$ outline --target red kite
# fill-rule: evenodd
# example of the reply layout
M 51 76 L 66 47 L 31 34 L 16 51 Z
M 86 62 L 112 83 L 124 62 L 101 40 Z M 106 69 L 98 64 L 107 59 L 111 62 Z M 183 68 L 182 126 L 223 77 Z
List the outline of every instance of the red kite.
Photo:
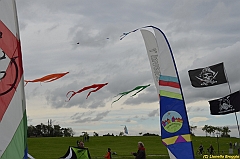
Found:
M 78 93 L 80 93 L 84 91 L 92 88 L 96 88 L 96 89 L 89 92 L 86 98 L 87 99 L 89 95 L 93 92 L 95 92 L 99 90 L 103 87 L 109 83 L 104 83 L 106 84 L 95 84 L 88 86 L 84 87 L 78 91 L 77 92 L 73 91 L 69 91 L 66 95 L 66 97 L 67 97 L 69 93 L 73 93 L 72 94 L 68 100 L 69 101 L 72 97 Z
M 27 82 L 51 82 L 60 78 L 64 76 L 70 72 L 65 72 L 67 73 L 59 73 L 47 75 L 43 77 L 33 80 L 25 80 L 26 83 L 25 86 L 29 83 Z

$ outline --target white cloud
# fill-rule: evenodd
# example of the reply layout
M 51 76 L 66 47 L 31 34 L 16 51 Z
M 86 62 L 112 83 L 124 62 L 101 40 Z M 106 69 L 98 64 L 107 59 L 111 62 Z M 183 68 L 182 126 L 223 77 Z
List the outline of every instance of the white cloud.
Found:
M 190 122 L 192 122 L 196 123 L 209 120 L 209 118 L 205 117 L 194 117 L 190 119 Z

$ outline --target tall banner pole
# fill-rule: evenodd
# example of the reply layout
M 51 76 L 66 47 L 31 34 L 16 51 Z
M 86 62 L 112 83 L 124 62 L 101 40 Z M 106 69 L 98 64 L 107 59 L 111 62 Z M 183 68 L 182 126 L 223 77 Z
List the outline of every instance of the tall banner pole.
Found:
M 230 95 L 232 93 L 230 85 L 227 74 L 225 67 L 223 67 L 224 69 L 225 74 L 227 81 L 229 89 Z M 238 120 L 236 112 L 234 112 L 237 125 L 239 138 L 240 140 L 240 132 Z

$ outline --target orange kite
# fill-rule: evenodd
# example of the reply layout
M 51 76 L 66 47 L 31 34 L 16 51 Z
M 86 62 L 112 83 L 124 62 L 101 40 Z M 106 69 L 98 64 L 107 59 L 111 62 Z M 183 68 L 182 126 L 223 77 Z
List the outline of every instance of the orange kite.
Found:
M 47 75 L 43 77 L 37 79 L 31 80 L 25 80 L 26 83 L 25 86 L 29 83 L 27 82 L 51 82 L 56 80 L 64 76 L 70 72 L 65 72 L 67 73 L 59 73 Z
M 78 93 L 80 93 L 84 91 L 92 88 L 96 88 L 96 89 L 89 92 L 86 98 L 87 99 L 89 95 L 93 92 L 95 92 L 99 90 L 103 87 L 109 83 L 104 83 L 106 84 L 95 84 L 88 86 L 84 87 L 78 91 L 77 92 L 73 91 L 69 91 L 66 95 L 66 97 L 67 97 L 69 93 L 73 93 L 72 94 L 68 100 L 69 101 L 72 97 Z

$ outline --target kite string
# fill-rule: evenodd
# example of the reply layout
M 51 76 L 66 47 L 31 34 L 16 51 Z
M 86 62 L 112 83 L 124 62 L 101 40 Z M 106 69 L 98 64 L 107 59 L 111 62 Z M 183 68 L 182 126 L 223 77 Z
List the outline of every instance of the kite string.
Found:
M 135 32 L 140 29 L 142 28 L 137 28 L 139 29 L 136 29 L 132 31 L 125 33 L 124 33 L 120 36 L 120 40 L 121 40 L 127 36 L 129 34 Z
M 149 25 L 150 26 L 146 26 L 138 28 L 129 32 L 124 33 L 120 36 L 120 40 L 124 39 L 128 34 L 133 33 L 139 30 L 140 29 L 149 27 L 153 27 Z

